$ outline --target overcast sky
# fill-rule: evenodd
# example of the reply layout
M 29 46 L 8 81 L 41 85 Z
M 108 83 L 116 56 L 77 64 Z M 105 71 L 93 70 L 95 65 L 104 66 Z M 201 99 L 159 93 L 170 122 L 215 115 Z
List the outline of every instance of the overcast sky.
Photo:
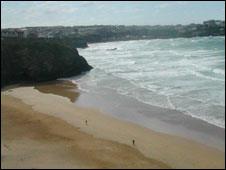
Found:
M 75 2 L 69 1 L 17 1 L 1 1 L 1 28 L 3 28 L 33 26 L 52 26 L 61 25 L 65 26 L 82 25 L 93 25 L 97 24 L 108 25 L 161 25 L 178 24 L 201 23 L 206 20 L 213 19 L 225 20 L 225 1 L 193 1 L 175 1 L 171 2 L 163 1 L 117 1 L 105 1 L 79 1 Z

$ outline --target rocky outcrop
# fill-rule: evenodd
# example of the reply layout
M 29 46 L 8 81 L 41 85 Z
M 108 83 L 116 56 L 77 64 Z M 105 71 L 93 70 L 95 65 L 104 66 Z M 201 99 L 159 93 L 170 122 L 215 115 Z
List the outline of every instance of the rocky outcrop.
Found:
M 69 47 L 64 44 L 55 42 L 51 42 L 40 40 L 9 39 L 1 40 L 1 88 L 5 85 L 16 83 L 25 82 L 38 82 L 43 81 L 54 80 L 58 78 L 72 76 L 77 75 L 85 71 L 89 71 L 92 68 L 83 57 L 79 55 L 77 50 Z

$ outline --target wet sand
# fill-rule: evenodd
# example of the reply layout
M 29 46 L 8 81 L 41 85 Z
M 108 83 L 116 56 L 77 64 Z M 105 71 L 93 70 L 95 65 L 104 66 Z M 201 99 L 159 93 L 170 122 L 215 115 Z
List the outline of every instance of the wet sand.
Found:
M 35 88 L 36 89 L 43 93 L 59 95 L 60 96 L 67 97 L 71 102 L 75 102 L 78 97 L 79 97 L 80 93 L 75 91 L 77 88 L 76 84 L 75 84 L 70 81 L 65 81 L 55 80 L 57 81 L 46 82 L 44 83 L 40 83 L 36 86 L 34 86 Z
M 79 128 L 72 126 L 61 119 L 46 115 L 33 110 L 31 106 L 25 104 L 18 99 L 8 96 L 4 96 L 3 98 L 1 114 L 2 112 L 2 155 L 1 159 L 2 163 L 2 168 L 121 168 L 167 168 L 168 166 L 158 161 L 145 157 L 138 151 L 132 147 L 107 140 L 95 138 L 96 137 L 80 131 Z
M 191 116 L 177 110 L 168 109 L 155 106 L 148 104 L 143 103 L 137 100 L 127 96 L 118 94 L 117 92 L 106 88 L 92 90 L 87 88 L 86 91 L 81 90 L 81 92 L 75 103 L 77 105 L 81 107 L 85 107 L 96 108 L 100 109 L 104 113 L 117 118 L 121 120 L 132 122 L 140 126 L 148 128 L 155 131 L 172 135 L 179 136 L 193 140 L 218 149 L 225 152 L 225 129 L 214 125 L 200 119 Z
M 156 132 L 129 122 L 119 120 L 102 113 L 99 110 L 79 107 L 72 103 L 70 98 L 65 98 L 60 89 L 66 86 L 70 91 L 71 86 L 62 84 L 57 87 L 48 83 L 48 87 L 43 86 L 38 88 L 36 85 L 37 90 L 32 87 L 21 87 L 1 92 L 2 119 L 2 167 L 8 168 L 12 167 L 21 168 L 52 168 L 56 167 L 69 168 L 163 168 L 225 168 L 224 156 L 224 152 L 214 148 L 180 137 Z M 62 97 L 47 90 L 49 89 L 59 89 L 54 92 L 62 95 Z M 135 145 L 131 144 L 133 139 L 135 140 Z M 88 121 L 87 126 L 84 120 Z

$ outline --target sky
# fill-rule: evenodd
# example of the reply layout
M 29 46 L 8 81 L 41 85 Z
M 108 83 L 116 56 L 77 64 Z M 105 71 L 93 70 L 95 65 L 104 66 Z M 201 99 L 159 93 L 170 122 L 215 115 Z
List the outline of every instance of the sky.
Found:
M 212 19 L 225 20 L 225 1 L 1 1 L 1 28 L 12 28 L 30 26 L 57 26 L 61 25 L 64 26 L 87 25 L 169 25 L 182 24 L 184 25 L 192 23 L 201 23 L 204 21 Z

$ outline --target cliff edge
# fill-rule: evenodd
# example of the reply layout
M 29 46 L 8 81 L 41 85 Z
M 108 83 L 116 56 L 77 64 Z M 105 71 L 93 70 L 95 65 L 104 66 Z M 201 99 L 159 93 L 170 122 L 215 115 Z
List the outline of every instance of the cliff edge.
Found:
M 85 71 L 91 70 L 92 68 L 83 57 L 79 55 L 77 50 L 56 42 L 51 42 L 39 40 L 32 39 L 28 40 L 20 39 L 5 39 L 1 41 L 1 87 L 11 84 L 25 82 L 36 82 L 53 80 L 64 77 L 73 76 L 77 75 Z

